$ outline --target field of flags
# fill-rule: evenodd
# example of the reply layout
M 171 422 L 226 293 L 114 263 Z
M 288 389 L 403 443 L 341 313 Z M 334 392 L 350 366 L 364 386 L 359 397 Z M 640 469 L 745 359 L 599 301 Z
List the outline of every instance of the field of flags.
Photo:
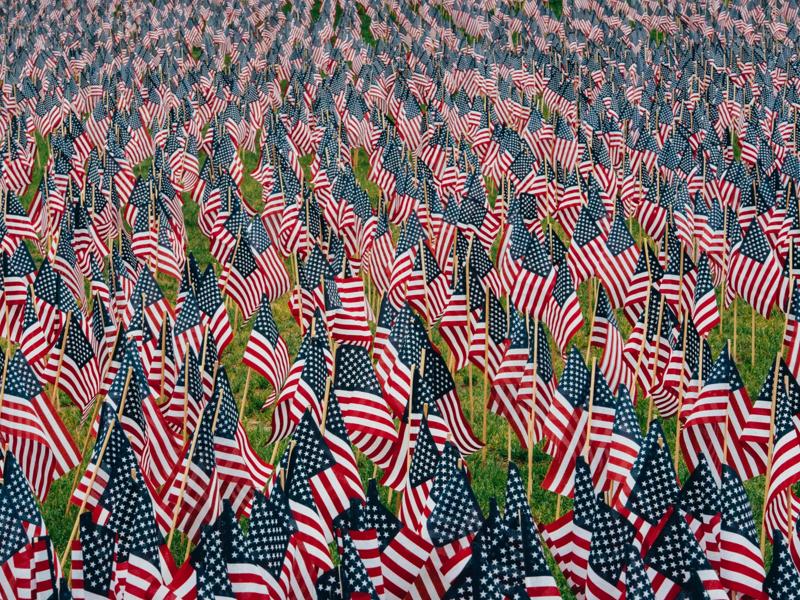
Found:
M 537 599 L 646 600 L 789 600 L 800 595 L 800 272 L 800 7 L 795 0 L 555 0 L 298 0 L 10 0 L 0 3 L 0 343 L 0 599 L 319 599 L 324 600 Z

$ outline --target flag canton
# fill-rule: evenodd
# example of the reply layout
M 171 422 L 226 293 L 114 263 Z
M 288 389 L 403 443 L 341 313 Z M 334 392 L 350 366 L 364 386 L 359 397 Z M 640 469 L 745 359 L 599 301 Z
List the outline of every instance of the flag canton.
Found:
M 423 417 L 420 423 L 419 428 L 414 447 L 408 475 L 408 484 L 413 487 L 418 486 L 434 477 L 440 459 L 438 450 L 432 436 L 429 428 L 427 419 Z M 407 427 L 412 425 L 406 424 Z
M 213 316 L 222 302 L 221 296 L 216 276 L 210 264 L 201 277 L 199 283 L 197 293 L 197 298 L 199 307 L 202 312 L 209 316 Z
M 588 403 L 590 379 L 590 374 L 577 347 L 573 346 L 571 350 L 561 377 L 558 384 L 558 391 L 574 408 L 588 407 Z
M 764 588 L 770 598 L 777 598 L 788 597 L 787 595 L 793 593 L 800 588 L 800 574 L 794 564 L 791 553 L 785 538 L 781 533 L 775 532 L 774 536 L 775 540 L 772 563 L 770 570 L 765 580 Z
M 317 426 L 314 422 L 309 412 L 306 411 L 292 438 L 294 445 L 291 456 L 292 481 L 298 479 L 307 480 L 321 472 L 334 466 L 335 461 Z
M 279 578 L 286 556 L 291 537 L 296 531 L 296 525 L 291 513 L 286 496 L 279 485 L 273 485 L 268 498 L 259 492 L 255 493 L 248 535 L 248 541 L 251 548 L 254 562 L 264 567 L 275 579 Z
M 253 329 L 265 337 L 269 343 L 275 346 L 279 338 L 279 333 L 275 322 L 273 316 L 270 302 L 266 295 L 262 299 L 261 306 L 254 324 Z
M 621 214 L 617 214 L 612 223 L 606 244 L 608 249 L 614 257 L 618 256 L 636 244 L 628 229 Z
M 197 438 L 195 444 L 194 453 L 186 460 L 190 460 L 192 465 L 195 465 L 203 471 L 205 475 L 210 477 L 214 470 L 216 465 L 216 458 L 213 440 L 213 434 L 211 430 L 214 416 L 215 405 L 209 402 L 204 409 L 200 422 L 197 426 L 200 428 L 197 434 Z
M 635 535 L 635 530 L 631 524 L 612 508 L 601 502 L 598 507 L 594 522 L 594 530 L 592 535 L 589 562 L 596 573 L 605 580 L 615 584 L 619 579 L 624 560 L 626 556 L 628 545 L 632 542 Z
M 646 564 L 662 573 L 673 581 L 681 583 L 689 581 L 691 575 L 700 569 L 708 568 L 709 566 L 704 554 L 697 542 L 685 519 L 684 513 L 678 509 L 674 509 L 655 542 L 647 553 L 645 560 Z
M 761 227 L 757 221 L 753 220 L 745 235 L 740 248 L 740 252 L 745 256 L 761 264 L 766 262 L 771 252 L 768 240 L 766 238 Z
M 626 560 L 627 565 L 625 574 L 626 597 L 630 600 L 654 600 L 655 598 L 650 581 L 644 568 L 639 552 L 632 546 L 628 546 L 626 550 L 627 555 Z
M 630 510 L 653 524 L 657 523 L 677 498 L 679 492 L 671 459 L 660 428 L 652 427 L 643 444 L 642 450 L 632 470 L 636 480 L 627 505 Z
M 573 505 L 573 521 L 576 527 L 579 527 L 587 531 L 591 531 L 598 505 L 598 499 L 596 494 L 594 488 L 589 467 L 583 457 L 579 456 L 575 462 Z
M 343 532 L 342 537 L 343 548 L 341 568 L 342 572 L 341 576 L 351 598 L 355 595 L 364 594 L 368 594 L 373 598 L 377 599 L 377 595 L 375 591 L 366 569 L 359 555 L 356 547 L 351 537 L 347 532 Z
M 0 561 L 4 564 L 28 543 L 27 535 L 23 524 L 12 503 L 12 499 L 5 494 L 0 494 Z
M 679 506 L 683 511 L 695 516 L 713 516 L 721 512 L 721 501 L 718 485 L 705 458 L 701 456 L 699 463 L 680 491 Z
M 163 541 L 154 517 L 151 498 L 148 490 L 140 474 L 132 470 L 127 473 L 119 473 L 116 478 L 123 483 L 117 490 L 116 497 L 108 526 L 118 533 L 118 555 L 123 556 L 132 553 L 145 558 L 150 564 L 159 565 L 159 547 Z
M 437 546 L 442 546 L 476 532 L 482 526 L 483 518 L 476 498 L 467 480 L 463 470 L 456 470 L 448 482 L 437 502 L 435 507 L 428 520 L 427 526 L 432 542 Z
M 522 533 L 515 528 L 511 528 L 501 520 L 495 502 L 491 503 L 490 514 L 476 536 L 473 545 L 473 559 L 477 558 L 483 566 L 482 571 L 491 578 L 500 591 L 510 589 L 517 583 L 524 580 L 525 574 L 525 559 Z
M 226 438 L 230 440 L 234 439 L 239 424 L 237 407 L 230 387 L 230 383 L 224 366 L 220 366 L 218 369 L 213 395 L 210 404 L 214 406 L 217 412 L 216 427 L 213 433 L 215 437 Z M 219 402 L 219 408 L 215 407 Z
M 581 210 L 577 220 L 573 236 L 573 240 L 577 245 L 581 247 L 585 246 L 597 238 L 601 234 L 595 223 L 594 219 L 585 206 Z
M 221 534 L 219 530 L 211 526 L 205 526 L 202 531 L 200 545 L 192 552 L 191 560 L 197 574 L 197 592 L 198 598 L 209 599 L 220 597 L 233 597 L 234 595 L 228 575 L 227 565 L 223 553 Z
M 404 526 L 380 500 L 375 479 L 368 483 L 367 501 L 357 514 L 356 529 L 375 529 L 380 549 L 382 553 Z
M 369 358 L 369 351 L 359 346 L 344 344 L 338 347 L 336 355 L 335 383 L 334 387 L 338 390 L 358 391 L 377 396 L 381 396 L 381 390 Z
M 12 452 L 8 450 L 5 454 L 3 465 L 3 484 L 0 488 L 0 504 L 9 503 L 18 518 L 25 522 L 38 525 L 42 523 L 42 518 L 35 498 L 26 478 L 20 466 Z
M 722 512 L 722 529 L 734 532 L 746 538 L 755 548 L 758 544 L 758 540 L 754 518 L 749 499 L 741 480 L 736 472 L 726 465 L 722 466 L 722 474 L 721 504 Z
M 85 590 L 103 596 L 110 592 L 114 558 L 115 533 L 110 529 L 102 525 L 93 523 L 91 513 L 86 512 L 80 516 L 80 540 L 83 557 L 83 582 Z
M 42 393 L 43 389 L 35 373 L 25 358 L 22 352 L 18 350 L 12 357 L 8 365 L 5 387 L 5 394 L 13 397 L 30 400 Z

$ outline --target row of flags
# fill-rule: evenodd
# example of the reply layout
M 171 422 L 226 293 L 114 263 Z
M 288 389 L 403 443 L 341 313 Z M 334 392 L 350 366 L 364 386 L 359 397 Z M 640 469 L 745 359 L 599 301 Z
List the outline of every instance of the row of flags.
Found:
M 0 492 L 0 598 L 159 598 L 556 598 L 568 591 L 580 598 L 779 598 L 800 585 L 799 501 L 792 488 L 800 477 L 800 289 L 797 284 L 799 82 L 795 2 L 567 2 L 556 12 L 535 2 L 242 2 L 165 0 L 126 2 L 9 3 L 1 7 L 4 59 L 0 65 L 0 248 L 2 259 L 0 438 L 3 459 Z M 501 416 L 528 456 L 526 476 L 509 460 L 503 509 L 479 504 L 467 458 L 488 451 L 488 412 Z M 753 402 L 737 367 L 737 311 L 749 304 L 750 319 L 782 324 L 782 342 Z M 78 508 L 66 545 L 59 555 L 41 513 L 54 481 L 75 472 L 69 502 Z M 263 388 L 268 383 L 269 459 L 255 450 L 243 421 L 249 388 Z M 555 521 L 537 524 L 530 507 L 536 446 L 549 457 L 540 486 L 557 496 Z M 64 400 L 75 406 L 90 436 L 83 450 L 63 421 Z M 288 328 L 272 311 L 285 301 L 302 335 L 297 353 L 289 353 Z M 732 339 L 714 355 L 709 341 L 732 311 Z M 743 484 L 764 475 L 761 510 L 755 510 Z M 228 372 L 239 360 L 246 371 L 244 391 L 235 398 Z M 233 341 L 242 321 L 249 331 L 241 357 Z M 454 379 L 465 368 L 471 383 L 468 402 Z M 477 409 L 472 391 L 473 368 L 484 377 Z M 208 261 L 195 258 L 200 234 L 208 239 Z M 662 428 L 674 416 L 674 438 Z M 681 459 L 690 475 L 678 481 Z M 365 488 L 364 463 L 374 470 Z

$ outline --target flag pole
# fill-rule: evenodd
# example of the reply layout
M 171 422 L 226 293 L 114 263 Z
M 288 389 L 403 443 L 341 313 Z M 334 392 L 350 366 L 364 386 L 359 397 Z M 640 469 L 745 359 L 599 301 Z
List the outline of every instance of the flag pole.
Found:
M 751 365 L 755 365 L 756 353 L 755 333 L 756 331 L 756 307 L 751 305 Z
M 483 396 L 482 435 L 484 444 L 482 452 L 482 464 L 485 465 L 487 460 L 488 448 L 487 430 L 488 426 L 488 409 L 489 395 L 488 391 L 489 381 L 489 330 L 490 326 L 489 321 L 489 306 L 490 296 L 488 288 L 485 292 L 485 302 L 484 319 L 485 323 L 484 340 L 484 362 L 483 385 Z
M 58 389 L 63 363 L 63 358 L 68 338 L 70 325 L 71 321 L 72 311 L 67 311 L 66 322 L 63 332 L 63 341 L 61 346 L 59 358 L 56 375 L 52 389 L 52 395 L 56 405 L 56 409 L 60 410 L 60 402 L 58 396 Z
M 537 398 L 538 376 L 538 339 L 539 323 L 538 319 L 534 319 L 534 332 L 533 363 L 532 402 L 529 417 L 528 426 L 527 471 L 528 469 L 527 490 L 528 501 L 530 501 L 532 494 L 533 472 L 533 451 L 534 443 L 533 439 L 535 431 L 535 423 Z M 526 329 L 530 330 L 529 325 L 529 316 L 526 314 Z
M 592 357 L 590 388 L 588 407 L 588 413 L 586 429 L 586 435 L 582 452 L 583 457 L 585 458 L 588 465 L 588 458 L 592 420 L 593 407 L 595 392 L 596 368 L 596 357 Z
M 247 397 L 251 378 L 252 374 L 252 369 L 248 366 L 246 366 L 247 372 L 243 394 L 240 404 L 240 417 L 243 417 L 246 406 Z
M 410 462 L 411 458 L 409 444 L 410 446 L 412 412 L 413 394 L 414 379 L 415 371 L 417 367 L 416 364 L 412 364 L 410 370 L 410 387 L 408 409 L 408 419 L 406 425 L 405 438 L 404 442 L 405 450 L 405 455 L 404 460 L 406 463 L 406 486 L 408 486 L 408 478 L 410 467 Z M 390 486 L 388 493 L 387 500 L 387 505 L 391 508 L 393 490 Z M 402 491 L 398 493 L 402 496 Z M 424 415 L 427 416 L 427 410 Z
M 684 315 L 682 343 L 681 378 L 679 383 L 678 396 L 678 406 L 676 414 L 676 432 L 674 448 L 674 469 L 677 474 L 680 458 L 680 446 L 681 422 L 680 418 L 684 397 L 685 379 L 684 374 L 686 363 L 686 351 L 688 328 L 688 321 L 689 315 Z M 702 360 L 702 356 L 699 358 Z
M 166 328 L 168 315 L 166 309 L 163 316 L 161 332 L 161 364 L 160 387 L 159 395 L 162 402 L 164 398 L 165 372 L 166 368 L 165 362 L 166 342 Z
M 656 342 L 653 359 L 650 382 L 651 388 L 654 386 L 655 382 L 656 374 L 658 363 L 658 354 L 660 350 L 661 330 L 663 321 L 664 305 L 665 299 L 663 294 L 660 295 L 659 308 L 656 333 Z M 648 428 L 652 421 L 654 404 L 652 389 L 651 390 L 648 407 L 648 419 L 647 417 Z
M 773 380 L 771 402 L 768 446 L 767 465 L 764 483 L 762 516 L 761 517 L 760 546 L 762 555 L 764 554 L 766 543 L 766 514 L 768 502 L 768 494 L 770 482 L 772 474 L 772 466 L 774 443 L 774 438 L 775 426 L 774 421 L 776 409 L 777 395 L 778 376 L 780 365 L 781 356 L 779 352 L 776 356 L 773 373 Z
M 591 349 L 593 330 L 595 325 L 597 309 L 599 294 L 599 288 L 594 296 L 592 315 L 590 326 L 588 331 L 586 351 L 584 360 L 588 361 Z M 590 286 L 590 291 L 598 285 L 599 285 L 599 282 Z
M 735 361 L 737 357 L 737 347 L 738 329 L 737 306 L 738 304 L 736 295 L 734 293 L 734 297 L 732 302 L 733 306 L 733 357 Z

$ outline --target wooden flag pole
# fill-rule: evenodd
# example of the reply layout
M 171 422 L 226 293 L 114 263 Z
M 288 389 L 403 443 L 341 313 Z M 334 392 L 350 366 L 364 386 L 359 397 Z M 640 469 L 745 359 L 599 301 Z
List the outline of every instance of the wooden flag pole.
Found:
M 188 371 L 189 367 L 189 357 L 190 349 L 187 344 L 184 359 L 184 393 L 183 412 L 182 435 L 183 442 L 186 442 L 188 438 L 188 412 L 189 390 L 189 375 Z M 203 347 L 207 343 L 208 327 L 206 326 L 204 330 Z
M 756 331 L 756 310 L 754 306 L 751 306 L 752 311 L 751 314 L 751 365 L 755 365 L 756 353 L 755 333 Z
M 737 357 L 737 349 L 738 327 L 737 309 L 738 303 L 735 295 L 732 303 L 733 305 L 733 357 L 735 361 Z
M 794 527 L 793 504 L 793 499 L 792 486 L 788 485 L 786 491 L 787 515 L 787 538 L 789 543 L 791 543 Z M 790 394 L 789 389 L 789 377 L 788 374 L 784 376 L 784 393 L 788 398 Z M 766 502 L 766 495 L 765 497 L 765 504 Z
M 723 222 L 723 260 L 722 287 L 721 299 L 723 307 L 727 293 L 727 272 L 728 262 L 726 254 L 727 254 L 727 243 L 728 221 L 728 211 L 724 209 Z M 720 331 L 724 334 L 723 320 L 724 316 L 724 310 L 719 310 L 720 317 L 720 321 L 719 325 Z M 734 343 L 734 355 L 735 353 L 735 341 Z
M 104 437 L 97 460 L 93 466 L 88 485 L 88 489 L 82 500 L 69 538 L 66 544 L 60 565 L 63 572 L 68 557 L 70 553 L 70 548 L 78 533 L 80 518 L 86 507 L 90 493 L 93 488 L 96 479 L 113 431 L 113 423 L 108 428 Z M 122 414 L 127 398 L 127 393 L 133 369 L 129 367 L 127 372 L 121 401 L 117 413 L 117 419 Z
M 532 400 L 528 423 L 527 469 L 528 473 L 527 486 L 527 494 L 529 503 L 532 495 L 533 471 L 533 459 L 535 424 L 537 398 L 538 374 L 538 338 L 539 322 L 535 318 L 534 325 L 533 367 Z M 530 332 L 529 323 L 529 316 L 526 315 L 526 329 Z
M 661 330 L 663 321 L 664 305 L 665 298 L 663 294 L 660 295 L 659 308 L 656 333 L 656 342 L 653 359 L 653 363 L 651 371 L 650 384 L 652 388 L 655 382 L 658 362 L 658 354 L 660 350 Z M 653 393 L 649 394 L 648 414 L 647 423 L 649 428 L 650 423 L 652 422 L 654 406 Z M 646 337 L 646 330 L 645 332 L 645 339 Z
M 482 451 L 482 464 L 485 465 L 487 460 L 488 448 L 487 429 L 488 425 L 489 395 L 488 391 L 489 383 L 489 330 L 490 326 L 489 319 L 489 303 L 490 297 L 489 290 L 485 290 L 485 305 L 484 318 L 485 322 L 484 359 L 483 388 L 483 397 L 482 434 L 484 445 Z
M 58 395 L 58 387 L 62 370 L 64 353 L 68 337 L 71 320 L 72 311 L 68 311 L 66 317 L 66 323 L 63 332 L 63 341 L 61 346 L 56 375 L 53 385 L 52 392 L 52 396 L 55 402 L 56 410 L 60 410 L 60 403 Z
M 776 411 L 778 378 L 781 356 L 780 351 L 776 356 L 773 373 L 773 380 L 771 401 L 767 464 L 763 495 L 763 504 L 761 520 L 760 537 L 760 547 L 763 556 L 766 546 L 766 518 L 767 498 L 772 472 L 772 466 L 774 443 L 774 437 L 775 427 L 774 420 Z
M 185 493 L 185 490 L 188 483 L 188 476 L 201 426 L 203 417 L 202 414 L 194 430 L 191 443 L 187 457 L 187 461 L 182 476 L 181 485 L 177 502 L 173 510 L 172 521 L 169 534 L 167 541 L 167 547 L 170 547 L 177 525 L 178 517 Z M 218 398 L 212 423 L 212 436 L 215 431 L 219 410 L 222 400 Z M 192 544 L 187 543 L 187 551 Z
M 162 322 L 161 335 L 161 363 L 160 386 L 159 397 L 163 402 L 164 396 L 165 372 L 166 331 L 166 328 L 168 315 L 165 309 Z
M 429 334 L 431 329 L 434 319 L 430 304 L 427 278 L 426 259 L 425 257 L 423 241 L 419 240 L 419 247 L 421 266 L 423 281 L 423 287 L 424 303 L 427 314 L 426 327 Z
M 323 399 L 320 432 L 324 436 L 326 428 L 326 423 L 327 415 L 332 383 L 333 383 L 333 378 L 329 375 L 326 380 L 326 385 Z
M 252 369 L 247 365 L 247 372 L 243 394 L 240 405 L 240 417 L 243 417 L 246 406 L 247 397 L 251 378 L 252 374 Z
M 593 357 L 592 361 L 590 385 L 590 390 L 588 408 L 588 412 L 586 430 L 586 435 L 582 452 L 582 454 L 588 464 L 588 458 L 589 450 L 593 408 L 595 389 L 596 367 L 596 357 Z
M 586 349 L 584 361 L 588 361 L 591 349 L 592 341 L 593 330 L 595 325 L 597 308 L 599 295 L 599 288 L 594 295 L 594 300 L 590 325 L 588 332 Z M 593 285 L 590 288 L 590 290 L 597 286 Z M 599 282 L 596 284 L 599 285 Z
M 681 423 L 680 419 L 684 395 L 684 374 L 686 362 L 686 350 L 688 327 L 688 315 L 684 316 L 682 343 L 681 380 L 680 378 L 678 393 L 678 406 L 676 414 L 676 434 L 674 448 L 674 469 L 677 474 L 680 458 L 680 445 Z
M 727 465 L 728 453 L 728 442 L 730 422 L 730 406 L 728 405 L 725 410 L 725 419 L 723 431 L 723 465 Z M 728 339 L 726 343 L 729 355 L 730 353 L 730 342 Z
M 470 307 L 470 260 L 473 240 L 475 236 L 471 236 L 468 242 L 467 252 L 465 258 L 465 285 L 467 317 L 468 324 L 471 312 Z M 470 421 L 474 421 L 474 406 L 473 383 L 473 362 L 468 358 L 468 363 L 467 367 L 468 375 L 468 392 L 470 408 Z M 471 344 L 471 328 L 467 326 L 468 338 L 468 349 Z

